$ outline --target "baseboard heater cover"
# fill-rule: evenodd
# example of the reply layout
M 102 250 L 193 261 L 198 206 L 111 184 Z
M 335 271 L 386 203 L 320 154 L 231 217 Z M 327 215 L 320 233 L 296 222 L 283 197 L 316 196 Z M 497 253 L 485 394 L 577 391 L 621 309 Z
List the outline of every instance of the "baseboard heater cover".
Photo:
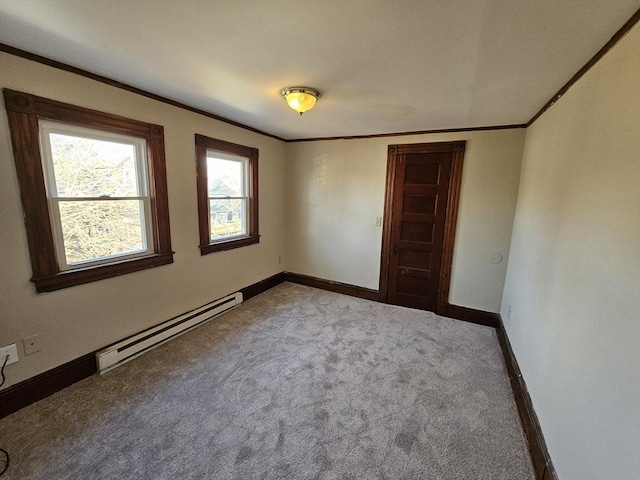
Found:
M 202 324 L 240 304 L 244 300 L 240 291 L 225 297 L 214 301 L 173 318 L 165 322 L 103 349 L 96 353 L 97 368 L 99 373 L 103 373 L 124 363 Z

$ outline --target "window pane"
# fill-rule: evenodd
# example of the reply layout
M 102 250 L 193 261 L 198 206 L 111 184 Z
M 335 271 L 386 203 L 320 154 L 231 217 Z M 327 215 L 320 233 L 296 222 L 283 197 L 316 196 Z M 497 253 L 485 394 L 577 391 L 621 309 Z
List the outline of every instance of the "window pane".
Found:
M 103 201 L 59 201 L 59 209 L 67 264 L 90 261 L 110 256 L 131 254 L 146 251 L 144 228 L 144 211 L 143 200 L 105 200 Z
M 56 186 L 59 197 L 97 197 L 106 195 L 114 197 L 133 196 L 139 196 L 138 191 L 136 173 L 136 150 L 134 145 L 112 141 L 107 141 L 85 138 L 65 134 L 49 133 Z
M 210 224 L 211 240 L 218 240 L 234 236 L 241 236 L 247 234 L 246 223 L 246 199 L 234 199 L 230 200 L 224 199 L 209 199 L 210 210 Z
M 244 167 L 244 163 L 239 161 L 228 160 L 207 156 L 207 164 L 208 196 L 232 196 L 230 197 L 244 196 L 244 184 L 243 179 Z

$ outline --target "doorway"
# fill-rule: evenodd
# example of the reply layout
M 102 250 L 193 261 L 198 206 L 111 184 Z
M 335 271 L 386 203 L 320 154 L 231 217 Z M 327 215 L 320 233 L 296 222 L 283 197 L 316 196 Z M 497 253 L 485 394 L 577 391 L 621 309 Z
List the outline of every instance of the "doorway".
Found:
M 387 177 L 381 259 L 380 288 L 380 300 L 388 303 L 432 311 L 441 315 L 447 314 L 452 259 L 464 154 L 466 141 L 417 144 L 389 145 L 388 150 Z

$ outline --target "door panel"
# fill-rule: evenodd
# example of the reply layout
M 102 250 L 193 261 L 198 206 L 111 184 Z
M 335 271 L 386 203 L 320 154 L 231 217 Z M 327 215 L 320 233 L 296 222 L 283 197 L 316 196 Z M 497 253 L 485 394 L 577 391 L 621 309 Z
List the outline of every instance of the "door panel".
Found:
M 409 222 L 403 221 L 401 224 L 401 240 L 406 241 L 421 242 L 431 243 L 433 239 L 435 224 L 431 223 Z
M 395 168 L 390 209 L 392 217 L 388 220 L 390 230 L 387 257 L 387 261 L 386 302 L 395 304 L 434 311 L 437 305 L 450 178 L 454 148 L 444 150 L 397 154 L 394 162 Z
M 408 185 L 414 184 L 421 185 L 438 185 L 439 171 L 439 165 L 424 165 L 417 162 L 406 165 L 405 180 L 405 184 Z
M 405 192 L 403 200 L 404 204 L 403 211 L 407 213 L 428 214 L 433 215 L 436 213 L 437 198 L 437 194 L 429 193 L 422 194 L 406 193 Z
M 399 258 L 398 260 L 399 268 L 417 268 L 416 265 L 430 265 L 431 259 L 431 252 L 425 251 L 414 250 L 407 249 L 403 249 L 399 251 Z

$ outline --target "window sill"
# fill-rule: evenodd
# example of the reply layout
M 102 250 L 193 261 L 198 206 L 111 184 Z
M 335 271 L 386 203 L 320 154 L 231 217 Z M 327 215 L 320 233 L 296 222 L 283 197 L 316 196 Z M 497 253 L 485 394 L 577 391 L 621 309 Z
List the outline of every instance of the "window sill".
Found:
M 260 239 L 260 235 L 255 235 L 257 236 L 252 236 L 236 239 L 201 245 L 200 246 L 201 255 L 204 255 L 215 252 L 228 250 L 246 246 L 259 243 Z
M 50 276 L 35 278 L 31 278 L 35 285 L 38 293 L 48 292 L 96 281 L 159 266 L 173 263 L 173 252 L 168 253 L 154 254 L 143 257 L 120 261 L 88 267 L 62 271 Z

